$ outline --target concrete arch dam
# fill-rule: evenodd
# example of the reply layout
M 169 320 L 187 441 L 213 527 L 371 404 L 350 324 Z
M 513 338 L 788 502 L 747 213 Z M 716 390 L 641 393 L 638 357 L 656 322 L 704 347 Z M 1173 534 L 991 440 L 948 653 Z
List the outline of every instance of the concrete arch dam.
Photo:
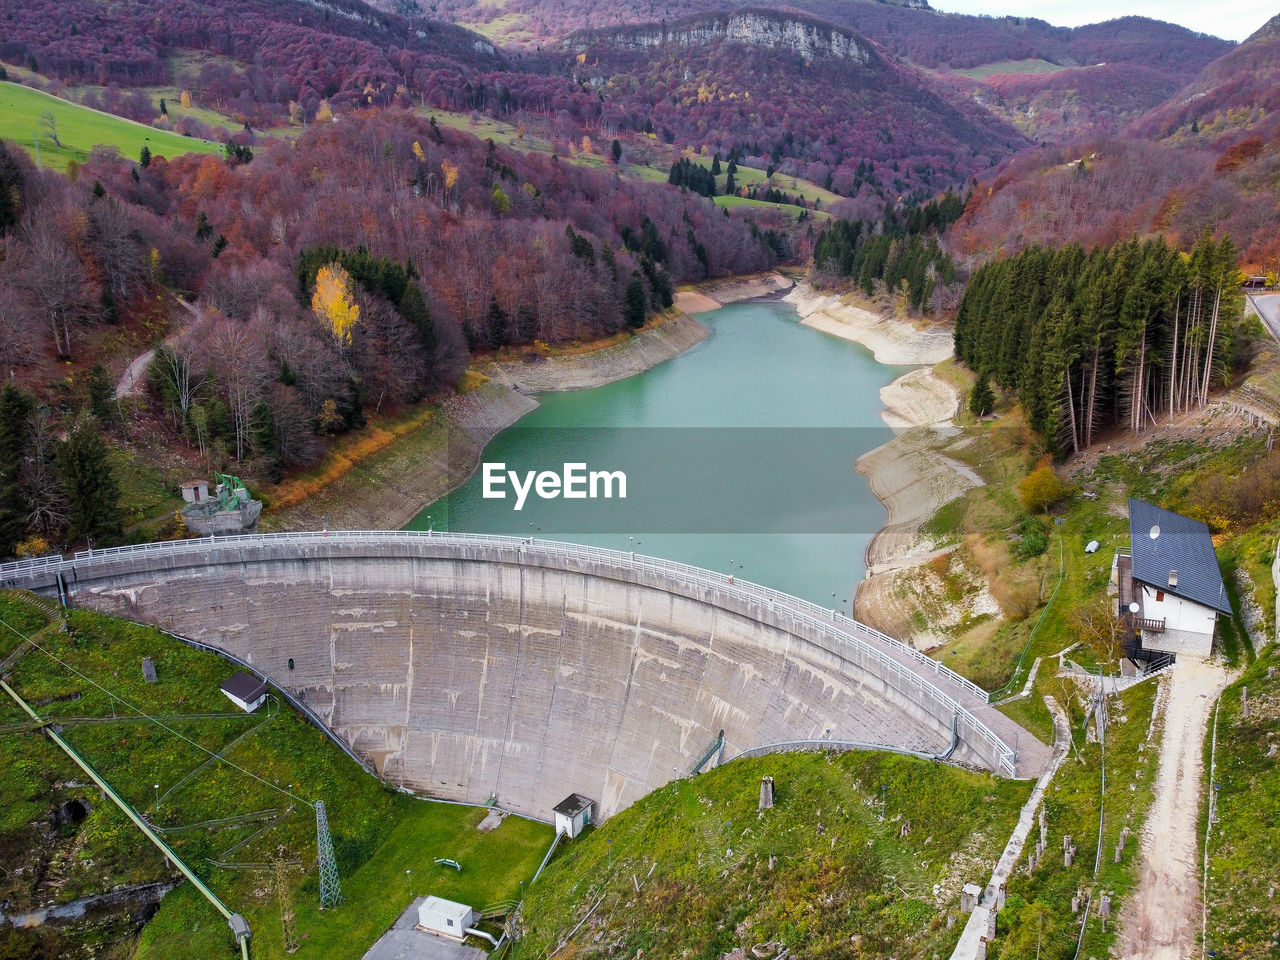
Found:
M 20 562 L 0 567 L 0 581 L 93 609 L 155 625 L 243 659 L 306 705 L 345 743 L 387 781 L 443 799 L 499 805 L 542 820 L 570 790 L 594 798 L 605 818 L 676 777 L 687 775 L 724 731 L 724 758 L 774 744 L 829 739 L 949 756 L 1005 775 L 1037 776 L 1049 750 L 986 703 L 985 693 L 931 659 L 869 628 L 797 598 L 684 565 L 618 552 L 545 541 L 413 532 L 262 534 L 79 552 L 73 559 Z

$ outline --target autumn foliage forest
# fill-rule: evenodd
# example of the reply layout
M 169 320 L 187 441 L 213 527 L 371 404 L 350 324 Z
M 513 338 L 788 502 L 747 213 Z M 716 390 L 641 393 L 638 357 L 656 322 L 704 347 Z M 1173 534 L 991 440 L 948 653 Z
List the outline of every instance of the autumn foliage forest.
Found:
M 1277 255 L 1267 206 L 1246 201 L 1267 191 L 1280 160 L 1267 93 L 1254 81 L 1280 59 L 1267 31 L 1205 68 L 1226 45 L 1178 28 L 1130 19 L 1066 32 L 1034 21 L 949 16 L 885 4 L 808 2 L 786 12 L 753 11 L 756 39 L 734 43 L 700 31 L 703 6 L 681 1 L 661 10 L 707 40 L 652 46 L 639 9 L 560 5 L 553 38 L 538 0 L 512 0 L 510 22 L 534 26 L 504 47 L 405 2 L 384 13 L 353 0 L 313 4 L 242 0 L 216 5 L 145 0 L 121 6 L 62 0 L 28 9 L 0 0 L 0 60 L 50 92 L 191 134 L 208 134 L 210 116 L 226 119 L 226 156 L 122 157 L 105 148 L 61 175 L 37 168 L 15 144 L 0 149 L 0 364 L 44 400 L 62 430 L 85 407 L 108 419 L 113 390 L 96 359 L 104 343 L 156 346 L 147 411 L 205 461 L 267 480 L 318 461 L 331 437 L 454 387 L 474 353 L 612 336 L 671 304 L 674 284 L 817 259 L 815 279 L 898 293 L 905 309 L 930 312 L 957 304 L 968 275 L 986 259 L 1065 241 L 1106 248 L 1155 230 L 1186 250 L 1206 235 L 1234 237 L 1249 264 Z M 946 72 L 997 58 L 1054 60 L 1063 80 L 962 79 Z M 1192 82 L 1202 107 L 1145 110 L 1143 97 L 1113 98 L 1116 77 L 1143 80 L 1144 97 Z M 474 120 L 506 121 L 517 135 L 487 142 L 429 116 L 432 110 L 468 111 Z M 735 185 L 736 203 L 717 207 L 705 158 L 759 170 Z M 63 508 L 31 510 L 23 532 L 57 543 L 74 517 Z M 853 58 L 768 41 L 797 29 L 858 49 Z M 1075 96 L 1076 114 L 1028 128 L 1018 111 L 1048 109 Z M 773 172 L 811 181 L 804 201 L 773 186 Z M 173 120 L 154 101 L 156 89 L 181 90 L 182 115 Z M 666 184 L 640 175 L 639 160 L 674 162 Z M 768 204 L 793 200 L 806 208 L 798 221 Z M 1015 126 L 1064 141 L 1035 147 Z M 524 150 L 525 127 L 535 128 L 548 147 Z M 58 499 L 47 453 L 42 497 Z M 839 195 L 816 215 L 815 186 Z M 444 2 L 432 14 L 463 19 L 463 8 Z M 979 101 L 1004 95 L 1003 114 Z M 29 494 L 35 481 L 26 475 L 11 480 Z
M 144 314 L 166 289 L 189 298 L 151 368 L 157 403 L 171 427 L 213 460 L 263 478 L 316 460 L 327 436 L 363 425 L 365 413 L 389 410 L 454 386 L 472 351 L 600 337 L 623 329 L 638 291 L 641 313 L 671 305 L 672 283 L 767 267 L 788 255 L 789 235 L 771 225 L 768 211 L 749 222 L 694 194 L 620 178 L 610 170 L 572 165 L 553 156 L 511 151 L 398 111 L 369 111 L 311 130 L 296 142 L 276 141 L 259 146 L 249 164 L 212 156 L 155 157 L 146 166 L 103 150 L 70 177 L 36 169 L 20 151 L 0 150 L 4 271 L 0 273 L 0 362 L 29 382 L 56 386 L 53 356 L 83 371 L 92 360 L 88 347 L 125 317 Z M 60 396 L 70 414 L 85 399 L 80 387 Z M 55 543 L 66 524 L 50 523 L 35 531 Z

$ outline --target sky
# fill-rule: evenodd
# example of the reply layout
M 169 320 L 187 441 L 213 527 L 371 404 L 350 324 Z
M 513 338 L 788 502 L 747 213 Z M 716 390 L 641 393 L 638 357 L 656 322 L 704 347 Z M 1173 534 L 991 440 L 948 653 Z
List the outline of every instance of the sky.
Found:
M 1131 15 L 1138 15 L 1180 24 L 1192 30 L 1236 41 L 1244 39 L 1280 12 L 1280 0 L 1221 0 L 1211 3 L 1200 0 L 930 0 L 934 9 L 950 12 L 999 16 L 1007 15 L 1036 17 L 1058 26 L 1076 26 Z

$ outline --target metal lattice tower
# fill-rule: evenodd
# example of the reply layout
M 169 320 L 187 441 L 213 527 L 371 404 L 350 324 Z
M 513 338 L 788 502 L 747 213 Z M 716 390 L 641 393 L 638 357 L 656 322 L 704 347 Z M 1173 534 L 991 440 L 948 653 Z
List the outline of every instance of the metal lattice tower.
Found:
M 323 800 L 316 803 L 317 862 L 319 873 L 320 895 L 320 904 L 322 909 L 335 907 L 343 902 L 338 869 L 328 825 L 327 815 Z

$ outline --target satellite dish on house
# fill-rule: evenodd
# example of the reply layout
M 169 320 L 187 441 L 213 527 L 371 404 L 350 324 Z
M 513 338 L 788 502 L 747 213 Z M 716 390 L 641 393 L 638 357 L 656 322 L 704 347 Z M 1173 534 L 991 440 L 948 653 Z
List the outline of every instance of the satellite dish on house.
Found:
M 1134 614 L 1138 613 L 1140 609 L 1140 605 L 1135 601 L 1130 603 L 1129 607 L 1129 611 Z
M 1153 541 L 1158 539 L 1160 533 L 1160 529 L 1159 525 L 1153 525 L 1150 530 L 1149 536 Z

